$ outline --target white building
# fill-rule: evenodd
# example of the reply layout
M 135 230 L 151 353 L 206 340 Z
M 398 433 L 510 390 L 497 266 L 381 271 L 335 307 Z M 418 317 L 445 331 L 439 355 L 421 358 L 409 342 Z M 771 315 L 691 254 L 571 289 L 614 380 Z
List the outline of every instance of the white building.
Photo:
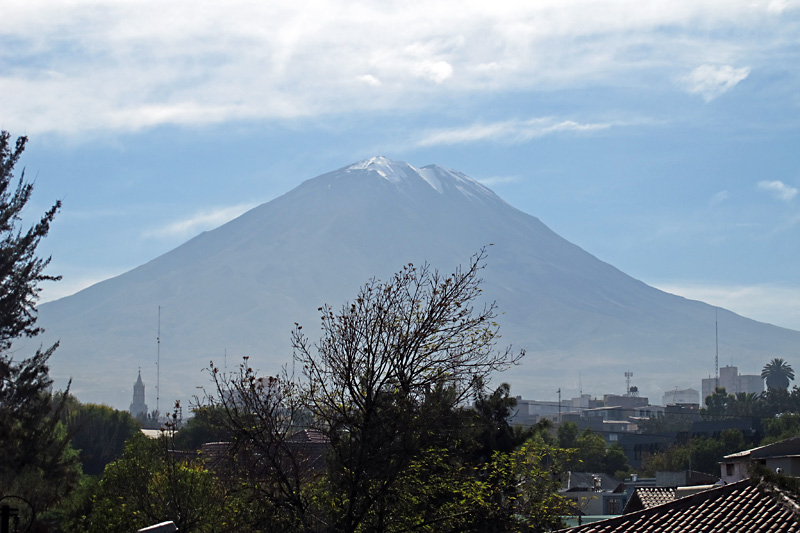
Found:
M 760 394 L 764 392 L 764 380 L 758 375 L 742 375 L 738 374 L 738 368 L 734 366 L 727 366 L 719 369 L 719 385 L 715 378 L 702 379 L 702 402 L 705 407 L 705 400 L 708 396 L 712 395 L 716 386 L 725 389 L 728 394 L 749 393 Z
M 681 390 L 677 389 L 668 391 L 662 396 L 662 405 L 687 404 L 700 404 L 700 395 L 699 391 L 690 388 Z

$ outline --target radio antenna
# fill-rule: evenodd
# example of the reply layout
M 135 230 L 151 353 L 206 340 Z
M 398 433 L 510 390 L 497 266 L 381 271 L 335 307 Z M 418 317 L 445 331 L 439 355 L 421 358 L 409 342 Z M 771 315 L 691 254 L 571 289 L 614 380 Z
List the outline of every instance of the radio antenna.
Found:
M 156 416 L 158 417 L 160 414 L 159 408 L 160 392 L 160 333 L 161 311 L 161 307 L 159 304 L 158 309 L 158 319 L 157 342 L 157 377 L 156 392 L 157 396 L 156 400 Z
M 718 320 L 717 313 L 719 308 L 715 307 L 715 388 L 719 388 L 719 366 L 718 337 Z

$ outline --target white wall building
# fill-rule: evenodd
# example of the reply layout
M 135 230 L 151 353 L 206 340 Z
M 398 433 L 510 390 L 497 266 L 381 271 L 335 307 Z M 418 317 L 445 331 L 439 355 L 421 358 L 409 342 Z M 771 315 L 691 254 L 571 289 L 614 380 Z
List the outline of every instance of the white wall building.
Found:
M 724 388 L 728 394 L 737 394 L 741 392 L 748 393 L 760 394 L 764 392 L 764 380 L 758 375 L 742 375 L 738 374 L 738 368 L 734 366 L 727 366 L 719 369 L 719 387 Z M 709 396 L 713 394 L 717 381 L 715 378 L 707 378 L 702 380 L 702 403 L 705 407 L 705 399 Z
M 685 404 L 700 404 L 700 395 L 699 391 L 690 388 L 681 390 L 677 389 L 668 391 L 662 396 L 662 405 Z

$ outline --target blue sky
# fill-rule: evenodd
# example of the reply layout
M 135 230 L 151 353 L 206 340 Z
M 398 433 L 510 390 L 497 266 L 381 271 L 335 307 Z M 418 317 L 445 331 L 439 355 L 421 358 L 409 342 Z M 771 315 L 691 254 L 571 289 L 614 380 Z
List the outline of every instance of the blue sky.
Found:
M 205 2 L 5 0 L 0 29 L 0 128 L 31 139 L 23 162 L 38 188 L 28 214 L 35 216 L 56 198 L 65 204 L 42 251 L 53 256 L 51 272 L 63 274 L 63 281 L 45 288 L 44 299 L 56 298 L 132 268 L 319 174 L 379 154 L 419 166 L 434 163 L 461 171 L 488 185 L 513 206 L 534 215 L 564 237 L 634 277 L 671 292 L 717 304 L 753 318 L 800 330 L 800 1 L 570 1 L 409 1 Z

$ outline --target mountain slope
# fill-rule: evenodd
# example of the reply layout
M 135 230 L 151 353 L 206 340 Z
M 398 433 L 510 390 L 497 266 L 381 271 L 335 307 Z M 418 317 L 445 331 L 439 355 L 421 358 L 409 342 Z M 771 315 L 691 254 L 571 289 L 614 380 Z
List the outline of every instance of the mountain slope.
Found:
M 499 304 L 502 341 L 529 350 L 524 363 L 502 376 L 516 394 L 550 398 L 555 389 L 577 389 L 579 371 L 587 393 L 624 392 L 624 371 L 635 371 L 635 383 L 657 403 L 662 391 L 677 386 L 699 388 L 699 380 L 713 372 L 715 309 L 705 304 L 666 294 L 633 279 L 556 235 L 537 219 L 512 207 L 486 188 L 462 174 L 435 166 L 417 169 L 405 163 L 375 158 L 306 181 L 295 189 L 131 271 L 88 288 L 72 296 L 40 306 L 40 322 L 47 330 L 45 341 L 61 339 L 61 346 L 52 360 L 54 378 L 74 377 L 73 391 L 82 401 L 103 401 L 126 409 L 138 366 L 142 367 L 151 409 L 155 407 L 155 379 L 157 315 L 161 305 L 161 411 L 176 398 L 188 398 L 209 380 L 200 372 L 212 358 L 217 364 L 234 363 L 244 354 L 263 372 L 273 373 L 292 360 L 288 336 L 295 322 L 303 323 L 310 335 L 318 323 L 317 308 L 325 302 L 338 308 L 370 277 L 387 278 L 404 264 L 429 262 L 433 267 L 449 271 L 489 244 L 484 293 Z M 752 372 L 773 356 L 790 359 L 800 352 L 800 334 L 719 311 L 720 355 Z

